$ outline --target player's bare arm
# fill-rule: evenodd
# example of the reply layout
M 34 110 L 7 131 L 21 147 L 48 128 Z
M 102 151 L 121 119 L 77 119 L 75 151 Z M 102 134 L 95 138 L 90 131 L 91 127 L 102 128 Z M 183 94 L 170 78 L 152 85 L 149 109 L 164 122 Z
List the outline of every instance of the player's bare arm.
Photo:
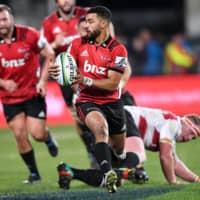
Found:
M 128 81 L 130 77 L 132 72 L 131 67 L 129 62 L 127 62 L 127 67 L 126 67 L 122 76 L 119 84 L 119 88 L 124 88 L 124 87 Z
M 55 36 L 55 40 L 51 43 L 51 47 L 54 49 L 56 49 L 61 46 L 63 45 L 64 41 L 65 38 L 64 33 L 60 32 L 62 33 L 60 33 Z
M 99 88 L 100 89 L 112 91 L 117 89 L 119 85 L 122 75 L 122 73 L 116 72 L 112 70 L 109 70 L 108 73 L 108 78 L 106 79 L 94 79 L 84 76 L 83 75 L 79 73 L 76 78 L 75 81 L 75 83 L 79 83 L 85 85 Z
M 170 184 L 176 184 L 177 182 L 174 167 L 175 169 L 175 166 L 173 154 L 173 147 L 171 142 L 166 140 L 167 141 L 163 140 L 164 141 L 160 141 L 160 155 L 159 153 L 161 168 L 162 166 L 162 170 L 167 180 Z
M 176 155 L 175 158 L 175 172 L 176 176 L 177 176 L 186 181 L 191 182 L 200 182 L 200 180 L 199 176 L 190 170 Z
M 47 42 L 44 47 L 41 51 L 40 53 L 41 55 L 44 59 L 42 70 L 41 76 L 39 81 L 37 85 L 37 91 L 40 95 L 45 96 L 46 94 L 46 84 L 48 80 L 49 75 L 48 72 L 48 67 L 50 64 L 50 63 L 54 61 L 54 52 L 50 45 Z

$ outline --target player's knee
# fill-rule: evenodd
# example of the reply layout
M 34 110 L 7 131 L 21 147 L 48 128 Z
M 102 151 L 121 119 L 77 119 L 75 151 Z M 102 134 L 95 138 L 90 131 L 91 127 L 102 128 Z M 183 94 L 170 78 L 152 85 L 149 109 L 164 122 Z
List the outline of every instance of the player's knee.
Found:
M 48 134 L 46 130 L 44 129 L 35 129 L 31 131 L 30 132 L 34 140 L 39 141 L 44 141 L 48 138 Z
M 31 136 L 32 134 L 33 139 L 37 141 L 45 141 L 48 137 L 48 129 L 44 126 L 34 126 L 30 127 L 30 131 L 29 129 Z
M 108 137 L 109 139 L 108 135 L 109 136 L 108 132 L 108 128 L 104 125 L 102 125 L 97 127 L 96 127 L 93 132 L 96 140 L 96 142 L 102 142 L 100 141 L 108 142 Z
M 13 132 L 17 142 L 19 143 L 22 142 L 27 139 L 27 134 L 25 129 L 23 128 L 18 128 L 14 130 L 13 131 Z
M 36 134 L 32 134 L 33 139 L 37 141 L 45 141 L 46 139 L 45 135 L 42 133 L 38 133 Z

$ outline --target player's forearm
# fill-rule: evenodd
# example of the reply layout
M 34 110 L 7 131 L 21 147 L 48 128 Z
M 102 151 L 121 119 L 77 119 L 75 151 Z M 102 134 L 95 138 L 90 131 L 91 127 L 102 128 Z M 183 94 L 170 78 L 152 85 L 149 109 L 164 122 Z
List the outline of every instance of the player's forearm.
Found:
M 3 88 L 5 87 L 5 80 L 1 79 L 0 80 L 0 87 Z
M 177 159 L 175 163 L 175 170 L 176 176 L 180 177 L 181 178 L 186 181 L 191 182 L 200 182 L 200 180 L 199 176 L 191 171 L 181 160 Z
M 47 82 L 49 76 L 48 71 L 48 69 L 52 62 L 54 62 L 55 56 L 54 52 L 50 46 L 49 43 L 41 53 L 44 58 L 42 69 L 42 74 L 41 72 L 40 80 L 44 82 Z
M 120 88 L 124 88 L 124 87 L 128 81 L 130 77 L 132 72 L 131 67 L 129 62 L 128 61 L 127 67 L 126 67 L 124 72 L 121 78 L 120 83 Z
M 85 76 L 82 76 L 81 74 L 80 78 L 79 83 L 81 83 L 85 85 L 90 87 L 94 87 L 105 90 L 112 91 L 113 91 L 119 88 L 119 85 L 122 75 L 123 74 L 119 73 L 111 71 L 111 72 L 108 73 L 108 77 L 104 79 L 93 79 L 89 77 Z
M 108 79 L 101 80 L 95 79 L 93 81 L 93 86 L 98 88 L 101 89 L 110 91 L 114 91 L 114 90 L 118 89 L 119 81 L 112 81 Z
M 173 156 L 171 155 L 166 155 L 162 156 L 162 154 L 160 157 L 160 161 L 162 169 L 163 172 L 167 180 L 170 184 L 176 184 L 176 177 L 174 169 L 174 165 Z
M 50 62 L 54 62 L 50 60 L 52 59 L 45 59 L 44 64 L 43 62 L 42 70 L 40 78 L 40 81 L 47 82 L 48 80 L 49 75 L 48 72 L 48 68 L 50 64 Z

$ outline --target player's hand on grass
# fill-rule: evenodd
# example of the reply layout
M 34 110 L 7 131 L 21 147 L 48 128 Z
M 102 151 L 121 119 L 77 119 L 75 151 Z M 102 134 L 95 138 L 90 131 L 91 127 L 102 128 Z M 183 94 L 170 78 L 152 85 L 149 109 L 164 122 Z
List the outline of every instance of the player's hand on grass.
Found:
M 181 180 L 177 180 L 174 182 L 170 184 L 175 185 L 181 185 L 190 184 L 188 182 Z

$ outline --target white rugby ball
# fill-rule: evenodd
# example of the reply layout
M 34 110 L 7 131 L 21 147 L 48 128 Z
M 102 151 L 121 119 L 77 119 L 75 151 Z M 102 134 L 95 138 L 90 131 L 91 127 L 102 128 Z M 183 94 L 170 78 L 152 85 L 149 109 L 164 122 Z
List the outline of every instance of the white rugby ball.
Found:
M 56 81 L 60 84 L 60 85 L 65 86 L 71 85 L 74 79 L 74 78 L 77 74 L 77 66 L 76 62 L 71 54 L 67 52 L 63 52 L 59 54 L 58 55 L 55 60 L 55 64 L 59 66 L 59 75 Z

